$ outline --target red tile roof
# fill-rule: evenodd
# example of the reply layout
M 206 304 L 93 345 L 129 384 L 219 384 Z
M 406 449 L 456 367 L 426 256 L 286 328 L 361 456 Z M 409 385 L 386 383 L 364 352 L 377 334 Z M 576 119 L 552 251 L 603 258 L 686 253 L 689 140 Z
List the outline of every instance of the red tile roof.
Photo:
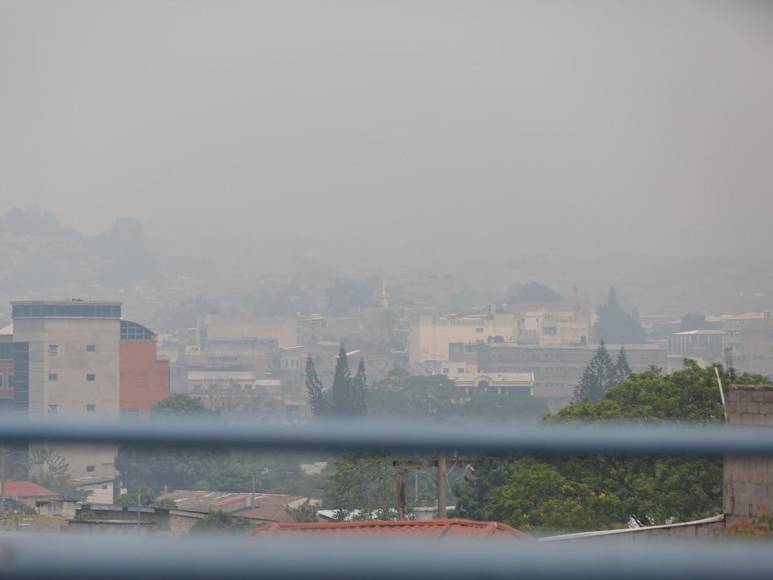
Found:
M 30 481 L 6 480 L 2 486 L 2 492 L 0 496 L 5 497 L 56 497 L 62 495 L 38 484 Z
M 408 536 L 445 537 L 463 536 L 492 537 L 520 539 L 531 539 L 528 535 L 505 524 L 494 522 L 481 522 L 463 519 L 413 520 L 387 521 L 337 522 L 303 523 L 273 523 L 254 530 L 250 535 L 265 536 L 323 535 L 332 537 L 339 536 L 360 536 L 385 535 L 396 537 Z

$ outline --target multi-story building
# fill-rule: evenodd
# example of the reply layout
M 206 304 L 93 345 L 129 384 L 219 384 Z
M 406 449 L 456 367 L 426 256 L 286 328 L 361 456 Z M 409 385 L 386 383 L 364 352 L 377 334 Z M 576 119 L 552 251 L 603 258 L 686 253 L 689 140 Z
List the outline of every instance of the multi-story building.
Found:
M 113 418 L 120 415 L 120 381 L 119 352 L 121 303 L 72 301 L 64 302 L 26 302 L 12 302 L 13 340 L 29 344 L 29 368 L 28 411 L 31 416 L 67 415 L 71 416 Z M 99 482 L 110 487 L 116 475 L 115 464 L 116 447 L 112 445 L 66 445 L 52 444 L 47 446 L 51 452 L 62 456 L 69 466 L 70 474 L 74 481 L 82 484 Z
M 677 355 L 684 358 L 701 359 L 709 362 L 720 361 L 723 355 L 723 351 L 725 332 L 721 330 L 713 330 L 692 330 L 674 333 L 668 337 L 668 351 L 669 355 Z
M 598 346 L 593 345 L 579 346 L 535 346 L 493 342 L 480 344 L 452 344 L 449 353 L 449 361 L 461 361 L 477 365 L 481 373 L 534 373 L 534 396 L 549 399 L 549 404 L 554 408 L 561 406 L 570 400 L 585 368 L 595 353 Z M 653 367 L 665 369 L 667 364 L 666 350 L 659 345 L 649 344 L 625 346 L 626 357 L 633 372 L 641 372 Z M 613 359 L 619 349 L 619 345 L 606 345 Z
M 475 316 L 442 316 L 420 315 L 410 327 L 408 342 L 408 347 L 410 364 L 416 369 L 431 368 L 432 365 L 448 360 L 449 345 L 453 343 L 485 343 L 493 340 L 505 342 L 513 342 L 517 336 L 516 317 L 512 314 L 492 314 Z
M 724 332 L 723 355 L 725 362 L 740 370 L 768 375 L 773 373 L 773 312 L 759 312 L 739 315 L 725 315 L 719 317 L 721 328 Z
M 521 303 L 509 305 L 509 312 L 490 313 L 485 315 L 447 316 L 420 315 L 411 325 L 409 333 L 409 356 L 412 367 L 418 371 L 437 371 L 437 363 L 447 360 L 449 345 L 453 343 L 500 343 L 547 346 L 570 345 L 586 345 L 590 339 L 593 315 L 591 309 L 578 301 L 563 301 L 552 303 Z
M 576 299 L 572 301 L 515 303 L 508 307 L 509 312 L 516 316 L 517 324 L 517 335 L 516 342 L 522 344 L 541 345 L 545 346 L 554 345 L 581 345 L 589 342 L 593 323 L 593 313 L 589 305 Z
M 155 335 L 143 326 L 121 319 L 121 304 L 116 302 L 73 301 L 12 301 L 13 329 L 5 333 L 0 343 L 0 372 L 12 386 L 13 392 L 0 401 L 0 406 L 40 417 L 58 416 L 116 418 L 125 410 L 138 414 L 147 412 L 151 406 L 168 395 L 169 377 L 168 364 L 157 360 L 155 352 Z M 115 445 L 69 445 L 51 444 L 46 446 L 50 452 L 62 456 L 69 467 L 70 476 L 77 485 L 90 493 L 92 501 L 112 501 L 116 449 Z

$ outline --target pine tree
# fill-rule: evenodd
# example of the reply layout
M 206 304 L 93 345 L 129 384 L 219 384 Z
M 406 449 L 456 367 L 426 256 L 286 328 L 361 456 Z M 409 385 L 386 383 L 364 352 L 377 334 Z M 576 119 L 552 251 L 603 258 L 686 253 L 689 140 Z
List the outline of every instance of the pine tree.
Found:
M 624 311 L 621 307 L 614 287 L 610 287 L 606 305 L 599 305 L 597 309 L 598 319 L 594 327 L 594 335 L 597 340 L 617 344 L 640 344 L 647 341 L 636 310 L 631 314 Z
M 623 346 L 621 346 L 614 368 L 614 383 L 617 384 L 622 382 L 628 379 L 632 373 L 632 371 L 628 362 Z
M 581 401 L 586 399 L 592 402 L 598 402 L 615 383 L 615 367 L 603 342 L 601 342 L 596 352 L 583 373 L 580 383 L 575 390 L 574 397 L 576 401 Z
M 314 416 L 325 416 L 328 412 L 328 403 L 326 394 L 324 391 L 320 380 L 315 369 L 311 355 L 312 354 L 308 354 L 306 364 L 306 385 L 308 393 L 308 401 Z
M 354 405 L 354 411 L 356 415 L 365 415 L 367 411 L 367 380 L 364 360 L 361 357 L 353 383 Z
M 355 404 L 354 387 L 348 363 L 348 359 L 344 345 L 341 343 L 336 365 L 335 373 L 332 388 L 332 410 L 334 414 L 341 415 L 353 415 L 355 410 Z

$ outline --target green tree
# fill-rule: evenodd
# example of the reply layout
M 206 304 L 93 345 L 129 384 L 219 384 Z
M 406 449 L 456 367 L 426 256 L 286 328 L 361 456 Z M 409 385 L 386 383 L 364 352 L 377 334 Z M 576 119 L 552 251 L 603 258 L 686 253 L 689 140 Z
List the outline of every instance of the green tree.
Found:
M 615 367 L 603 342 L 602 341 L 593 357 L 584 371 L 580 382 L 575 390 L 574 397 L 575 401 L 587 400 L 591 402 L 598 402 L 604 395 L 615 383 L 617 377 Z
M 316 372 L 311 355 L 310 353 L 307 357 L 305 372 L 306 374 L 306 383 L 309 405 L 314 416 L 324 416 L 329 412 L 326 394 L 323 389 L 322 384 Z
M 297 522 L 317 522 L 318 520 L 317 514 L 318 508 L 317 504 L 313 504 L 308 500 L 307 500 L 295 508 L 288 508 L 289 515 Z
M 611 344 L 640 344 L 646 342 L 643 329 L 636 313 L 630 315 L 622 309 L 619 303 L 616 292 L 614 287 L 610 287 L 606 305 L 599 305 L 597 309 L 598 319 L 594 328 L 595 338 L 600 341 L 604 341 Z
M 503 520 L 518 526 L 556 531 L 578 531 L 627 526 L 632 521 L 642 525 L 652 525 L 675 521 L 688 521 L 715 514 L 721 510 L 722 464 L 718 459 L 608 456 L 595 455 L 543 459 L 535 457 L 514 459 L 488 458 L 478 464 L 474 477 L 463 480 L 457 485 L 457 508 L 466 518 Z M 631 375 L 629 379 L 611 388 L 600 401 L 594 403 L 587 398 L 569 405 L 544 420 L 549 423 L 622 420 L 652 423 L 663 422 L 722 422 L 723 414 L 714 367 L 702 369 L 692 361 L 687 361 L 685 369 L 666 375 L 657 369 Z M 723 384 L 763 384 L 768 380 L 760 375 L 741 374 L 718 367 Z
M 151 410 L 150 414 L 152 418 L 167 417 L 173 416 L 180 417 L 209 417 L 216 416 L 217 412 L 208 409 L 203 405 L 199 399 L 185 394 L 173 394 L 168 398 L 157 403 Z
M 556 466 L 530 458 L 524 458 L 508 464 L 510 475 L 506 484 L 493 490 L 483 512 L 490 519 L 498 519 L 522 530 L 548 530 L 560 532 L 586 527 L 593 529 L 620 527 L 620 501 L 615 495 L 596 488 L 592 483 L 567 477 Z
M 156 492 L 147 485 L 141 485 L 132 493 L 128 493 L 118 496 L 117 504 L 125 508 L 137 508 L 139 503 L 139 507 L 148 507 L 154 505 L 158 496 Z
M 625 351 L 623 346 L 621 345 L 614 368 L 614 384 L 620 383 L 628 379 L 632 373 L 631 369 L 626 356 Z
M 332 464 L 332 473 L 323 486 L 323 506 L 329 509 L 336 509 L 348 514 L 356 510 L 366 518 L 374 514 L 380 519 L 394 519 L 396 504 L 396 486 L 397 468 L 392 465 L 392 457 L 384 453 L 365 451 L 346 453 Z
M 348 357 L 343 343 L 341 343 L 337 359 L 334 377 L 331 389 L 332 413 L 339 416 L 356 415 L 356 399 L 353 382 L 348 364 Z

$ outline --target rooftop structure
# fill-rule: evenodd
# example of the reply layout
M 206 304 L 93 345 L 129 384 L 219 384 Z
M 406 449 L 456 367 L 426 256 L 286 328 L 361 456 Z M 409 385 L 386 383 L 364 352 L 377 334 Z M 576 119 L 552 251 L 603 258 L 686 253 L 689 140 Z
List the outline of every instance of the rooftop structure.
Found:
M 174 501 L 176 508 L 176 515 L 184 515 L 179 512 L 186 512 L 194 518 L 198 515 L 203 516 L 213 511 L 219 511 L 236 516 L 255 520 L 275 522 L 294 522 L 288 510 L 297 507 L 307 501 L 305 497 L 283 494 L 230 492 L 191 490 L 178 490 L 163 495 L 158 499 Z
M 516 540 L 531 540 L 530 536 L 505 524 L 494 522 L 482 522 L 463 519 L 441 519 L 416 521 L 406 520 L 388 521 L 336 522 L 306 523 L 275 523 L 254 530 L 251 535 L 261 537 L 265 536 L 336 537 L 367 537 L 371 536 L 412 537 L 436 538 L 459 537 L 483 537 L 510 538 Z

